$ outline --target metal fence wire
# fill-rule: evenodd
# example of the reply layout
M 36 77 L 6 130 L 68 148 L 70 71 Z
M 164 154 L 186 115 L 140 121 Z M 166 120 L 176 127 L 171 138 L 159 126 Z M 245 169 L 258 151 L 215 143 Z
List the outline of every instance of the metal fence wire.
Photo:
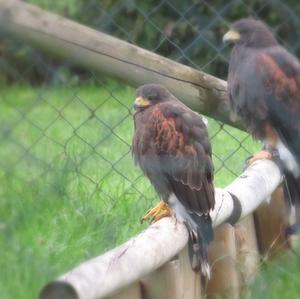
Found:
M 68 62 L 56 59 L 23 43 L 5 37 L 0 41 L 1 89 L 0 130 L 1 145 L 0 150 L 1 176 L 6 183 L 0 187 L 2 196 L 20 196 L 25 193 L 32 194 L 32 201 L 59 200 L 75 210 L 79 217 L 95 216 L 95 226 L 103 227 L 103 248 L 111 247 L 139 229 L 139 220 L 146 208 L 151 206 L 158 199 L 148 182 L 134 165 L 131 156 L 131 142 L 133 130 L 132 105 L 134 98 L 134 89 L 122 83 L 87 70 L 77 68 Z M 43 0 L 27 1 L 147 49 L 226 80 L 229 52 L 222 44 L 222 37 L 231 22 L 241 17 L 250 15 L 260 18 L 268 23 L 282 44 L 296 54 L 300 54 L 300 17 L 300 5 L 298 1 L 244 1 L 240 0 L 226 1 L 198 1 L 162 0 L 156 1 L 84 0 L 51 1 Z M 220 187 L 227 185 L 243 170 L 245 158 L 260 147 L 249 135 L 209 118 L 209 132 L 213 148 L 216 185 Z M 63 210 L 58 205 L 58 213 L 68 213 Z M 119 230 L 126 225 L 126 231 Z

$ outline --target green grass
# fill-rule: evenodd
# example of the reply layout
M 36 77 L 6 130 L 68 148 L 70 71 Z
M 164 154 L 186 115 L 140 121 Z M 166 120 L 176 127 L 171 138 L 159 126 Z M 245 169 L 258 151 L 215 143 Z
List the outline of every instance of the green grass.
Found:
M 132 164 L 129 148 L 132 132 L 132 122 L 127 109 L 114 100 L 113 96 L 120 98 L 124 97 L 129 100 L 132 96 L 132 90 L 124 88 L 112 95 L 104 89 L 87 86 L 76 89 L 34 89 L 27 87 L 13 87 L 1 91 L 1 139 L 0 158 L 1 162 L 0 241 L 1 252 L 0 265 L 0 298 L 35 298 L 40 287 L 47 281 L 80 261 L 104 251 L 123 241 L 143 228 L 139 223 L 140 216 L 150 203 L 140 198 L 143 192 L 147 193 L 150 199 L 154 199 L 154 193 L 149 192 L 149 184 L 140 181 L 140 173 Z M 116 137 L 104 122 L 113 127 L 125 117 L 128 117 L 112 131 L 121 138 Z M 118 173 L 126 175 L 126 180 Z M 93 111 L 102 103 L 101 108 Z M 135 188 L 130 187 L 133 181 Z
M 133 89 L 110 82 L 103 86 L 84 86 L 61 88 L 14 86 L 1 89 L 0 130 L 1 145 L 0 150 L 0 244 L 1 251 L 0 264 L 0 299 L 35 298 L 42 285 L 85 259 L 99 254 L 121 243 L 147 226 L 139 223 L 141 215 L 158 199 L 147 180 L 142 177 L 140 172 L 133 164 L 129 147 L 132 137 L 133 125 L 130 113 L 134 96 Z M 245 157 L 260 148 L 247 134 L 226 126 L 221 129 L 220 124 L 209 119 L 209 132 L 212 140 L 216 173 L 215 182 L 218 187 L 226 186 L 243 170 Z
M 275 260 L 271 261 L 262 266 L 262 271 L 258 275 L 248 291 L 244 295 L 244 299 L 256 298 L 257 299 L 284 299 L 286 298 L 291 299 L 295 299 L 299 298 L 300 290 L 300 260 L 299 255 L 300 251 L 298 247 L 297 252 L 298 257 L 289 253 L 280 257 L 277 257 Z

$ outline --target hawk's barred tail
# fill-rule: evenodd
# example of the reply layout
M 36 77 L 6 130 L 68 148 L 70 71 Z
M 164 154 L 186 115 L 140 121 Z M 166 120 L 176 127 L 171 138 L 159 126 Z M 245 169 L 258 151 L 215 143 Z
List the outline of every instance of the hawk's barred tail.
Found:
M 285 198 L 288 209 L 292 209 L 291 208 L 293 205 L 295 209 L 295 218 L 296 222 L 286 228 L 286 235 L 287 239 L 290 235 L 293 235 L 299 233 L 300 225 L 300 180 L 299 178 L 295 179 L 293 175 L 289 173 L 285 173 L 285 181 L 284 188 Z
M 208 249 L 208 244 L 206 244 L 202 239 L 201 241 L 199 237 L 192 236 L 190 235 L 189 243 L 188 245 L 189 249 L 189 253 L 191 264 L 192 269 L 196 272 L 202 271 L 201 272 L 201 273 L 206 279 L 210 279 L 211 275 L 210 266 L 208 261 L 208 257 L 207 253 Z
M 210 279 L 211 275 L 210 265 L 208 259 L 208 247 L 209 243 L 213 240 L 213 231 L 212 226 L 211 219 L 209 215 L 204 215 L 192 214 L 191 216 L 193 220 L 197 225 L 196 231 L 193 229 L 190 230 L 189 242 L 188 246 L 192 269 L 197 272 L 200 271 L 204 278 L 206 280 Z

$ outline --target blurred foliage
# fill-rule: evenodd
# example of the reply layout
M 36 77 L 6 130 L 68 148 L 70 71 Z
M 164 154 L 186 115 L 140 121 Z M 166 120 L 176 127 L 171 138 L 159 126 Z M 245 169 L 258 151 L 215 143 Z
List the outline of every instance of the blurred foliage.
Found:
M 296 54 L 300 55 L 300 31 L 298 30 L 300 22 L 300 2 L 295 0 L 280 1 L 276 0 L 271 1 L 253 0 L 246 1 L 238 0 L 229 1 L 213 0 L 208 1 L 194 0 L 183 1 L 179 0 L 168 1 L 164 0 L 140 1 L 134 0 L 63 0 L 28 0 L 27 2 L 37 5 L 46 10 L 62 15 L 150 50 L 185 64 L 187 64 L 222 78 L 226 78 L 228 53 L 227 49 L 223 49 L 222 36 L 231 22 L 246 16 L 252 16 L 260 18 L 270 25 L 281 42 Z M 57 70 L 57 66 L 65 62 L 54 60 L 34 50 L 12 42 L 2 41 L 0 49 L 0 62 L 4 70 L 0 77 L 0 83 L 11 82 L 15 76 L 10 73 L 12 65 L 14 72 L 26 73 L 27 80 L 32 83 L 55 81 L 54 75 L 69 79 L 74 73 L 69 64 L 66 68 L 60 68 L 61 74 Z M 41 68 L 37 67 L 37 63 L 32 62 L 41 59 Z M 83 72 L 76 69 L 75 74 L 79 75 Z M 47 65 L 48 70 L 45 72 L 43 65 Z

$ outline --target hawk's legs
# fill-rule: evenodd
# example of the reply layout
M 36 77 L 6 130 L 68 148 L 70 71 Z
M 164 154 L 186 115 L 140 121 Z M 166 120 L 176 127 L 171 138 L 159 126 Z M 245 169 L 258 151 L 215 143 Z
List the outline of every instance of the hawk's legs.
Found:
M 265 137 L 264 142 L 265 144 L 263 149 L 251 157 L 247 159 L 247 164 L 250 165 L 254 163 L 255 161 L 264 159 L 273 160 L 280 167 L 281 165 L 279 157 L 278 151 L 276 147 L 278 140 L 278 135 L 277 133 L 269 123 L 264 124 L 264 131 Z
M 161 219 L 162 218 L 171 216 L 171 211 L 169 207 L 164 201 L 160 201 L 157 205 L 146 212 L 146 213 L 141 220 L 142 222 L 145 221 L 149 221 L 149 222 L 153 223 Z
M 247 164 L 250 165 L 254 163 L 254 162 L 258 160 L 267 159 L 271 160 L 272 158 L 272 153 L 270 151 L 264 150 L 263 150 L 259 151 L 259 152 L 255 154 L 247 160 Z

